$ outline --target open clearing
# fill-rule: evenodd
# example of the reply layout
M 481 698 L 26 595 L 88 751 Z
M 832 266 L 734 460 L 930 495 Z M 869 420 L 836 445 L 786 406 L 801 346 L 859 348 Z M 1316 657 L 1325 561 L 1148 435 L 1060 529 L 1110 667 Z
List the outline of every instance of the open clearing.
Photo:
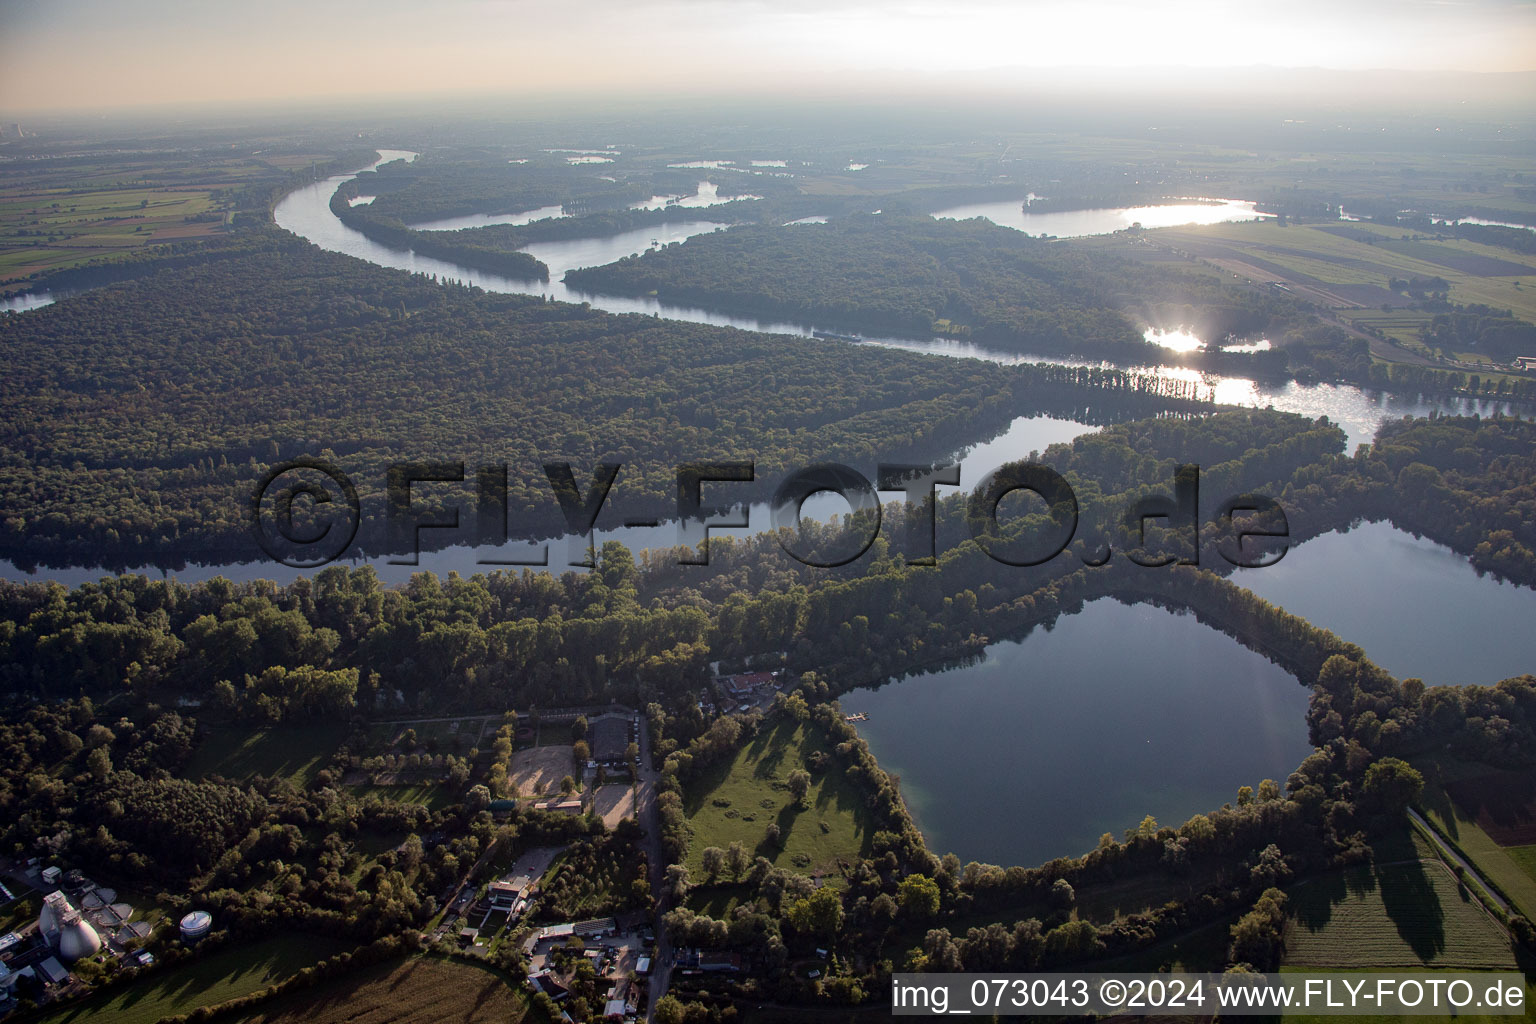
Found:
M 522 1020 L 539 1020 L 524 997 L 488 968 L 418 957 L 407 961 L 376 965 L 329 984 L 278 998 L 254 1015 L 236 1018 L 246 1024 L 435 1024 L 450 1021 L 466 1024 L 514 1024 Z
M 165 1017 L 253 993 L 282 981 L 316 962 L 351 947 L 335 938 L 300 935 L 287 935 L 219 951 L 188 966 L 174 969 L 80 1005 L 41 1018 L 48 1024 L 150 1024 Z
M 472 748 L 488 745 L 487 734 L 493 734 L 500 721 L 499 716 L 467 716 L 463 718 L 435 718 L 374 724 L 368 728 L 369 752 L 408 752 L 420 747 L 435 753 L 465 754 Z M 414 734 L 414 744 L 407 741 L 408 734 Z
M 844 778 L 835 761 L 821 775 L 814 775 L 804 806 L 797 806 L 786 787 L 787 776 L 818 752 L 831 752 L 821 730 L 781 719 L 766 726 L 742 747 L 730 763 L 715 766 L 689 787 L 685 808 L 694 833 L 687 860 L 691 880 L 703 881 L 702 850 L 713 845 L 725 849 L 733 842 L 740 842 L 750 856 L 764 856 L 774 864 L 803 871 L 831 870 L 839 857 L 868 856 L 872 833 L 862 797 Z M 781 831 L 780 847 L 766 842 L 767 825 L 777 823 Z
M 324 766 L 343 738 L 343 733 L 332 725 L 278 726 L 265 728 L 234 724 L 211 727 L 194 752 L 186 773 L 193 779 L 216 774 L 236 781 L 258 775 L 281 777 L 302 787 L 307 786 Z
M 438 810 L 448 806 L 454 802 L 454 792 L 446 785 L 429 783 L 374 785 L 364 784 L 346 787 L 361 798 L 372 794 L 380 799 L 406 804 L 422 805 L 431 810 Z
M 627 785 L 606 785 L 596 788 L 594 795 L 594 810 L 610 830 L 626 818 L 636 817 L 633 786 Z
M 536 746 L 514 752 L 508 774 L 517 796 L 529 797 L 544 793 L 552 794 L 558 792 L 563 778 L 568 775 L 575 776 L 575 766 L 571 747 L 568 742 L 564 745 Z

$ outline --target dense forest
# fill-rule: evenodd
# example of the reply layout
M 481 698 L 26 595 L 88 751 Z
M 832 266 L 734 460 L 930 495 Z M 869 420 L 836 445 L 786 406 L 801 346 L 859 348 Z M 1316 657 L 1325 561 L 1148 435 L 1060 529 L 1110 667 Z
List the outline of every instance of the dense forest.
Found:
M 859 664 L 857 679 L 963 647 L 974 634 L 996 633 L 990 621 L 1006 593 L 1026 594 L 1079 567 L 1078 548 L 1032 570 L 1001 564 L 969 541 L 963 502 L 940 502 L 938 566 L 908 568 L 884 536 L 864 559 L 837 570 L 814 569 L 775 551 L 781 539 L 770 534 L 737 544 L 716 541 L 709 566 L 685 566 L 659 552 L 641 572 L 623 545 L 606 542 L 594 573 L 566 575 L 498 573 L 466 579 L 418 574 L 404 590 L 383 589 L 371 571 L 332 567 L 286 588 L 215 580 L 196 586 L 125 576 L 73 591 L 37 584 L 0 584 L 1 660 L 6 689 L 58 693 L 111 691 L 123 686 L 214 696 L 222 681 L 235 686 L 230 705 L 264 703 L 275 717 L 333 714 L 348 706 L 372 707 L 380 686 L 441 706 L 638 699 L 648 691 L 680 693 L 699 680 L 710 651 L 729 657 L 777 650 L 803 666 Z M 1082 510 L 1081 538 L 1109 537 L 1118 552 L 1135 547 L 1120 514 L 1134 498 L 1170 486 L 1173 457 L 1204 459 L 1209 486 L 1233 492 L 1268 488 L 1342 447 L 1339 430 L 1282 413 L 1227 413 L 1196 422 L 1168 419 L 1141 420 L 1047 453 L 1074 484 Z M 1038 529 L 1053 514 L 1047 510 L 1004 519 L 1002 542 Z M 945 602 L 968 589 L 989 595 L 1000 587 L 996 600 Z M 876 654 L 882 635 L 895 639 L 884 654 Z M 875 625 L 850 629 L 860 615 Z
M 540 462 L 562 458 L 581 466 L 616 458 L 625 469 L 610 503 L 631 515 L 675 516 L 675 468 L 698 459 L 756 459 L 758 483 L 741 489 L 744 495 L 764 493 L 785 471 L 823 461 L 934 460 L 1001 429 L 1021 410 L 1092 407 L 1101 418 L 1203 408 L 1168 384 L 1109 371 L 994 366 L 601 312 L 522 297 L 485 294 L 336 256 L 277 232 L 246 235 L 219 259 L 151 274 L 21 317 L 0 318 L 0 340 L 12 362 L 0 438 L 0 548 L 10 559 L 86 561 L 260 557 L 248 534 L 247 505 L 266 466 L 299 455 L 331 459 L 357 482 L 367 510 L 378 511 L 388 464 L 403 460 L 509 463 L 508 513 L 514 536 L 564 530 Z M 382 514 L 367 516 L 360 542 L 375 552 L 386 546 Z
M 348 190 L 340 188 L 330 199 L 330 211 L 343 223 L 381 244 L 397 249 L 408 249 L 421 255 L 450 261 L 463 266 L 486 271 L 514 279 L 532 281 L 549 280 L 548 268 L 539 260 L 525 252 L 487 247 L 457 233 L 417 231 L 374 209 L 372 205 L 351 206 L 345 198 Z
M 1124 362 L 1161 362 L 1175 359 L 1167 349 L 1145 341 L 1135 319 L 1170 327 L 1191 325 L 1208 337 L 1246 336 L 1284 325 L 1300 311 L 1283 300 L 1224 285 L 1213 277 L 1120 260 L 1102 251 L 1048 243 L 979 219 L 963 222 L 887 214 L 845 216 L 820 225 L 754 226 L 706 235 L 604 266 L 568 272 L 566 283 L 589 291 L 656 295 L 662 299 L 871 333 L 883 331 L 916 336 L 946 335 L 1013 352 L 1084 355 Z M 1269 377 L 1285 369 L 1285 357 L 1279 352 L 1240 354 L 1214 352 L 1187 356 L 1192 365 Z

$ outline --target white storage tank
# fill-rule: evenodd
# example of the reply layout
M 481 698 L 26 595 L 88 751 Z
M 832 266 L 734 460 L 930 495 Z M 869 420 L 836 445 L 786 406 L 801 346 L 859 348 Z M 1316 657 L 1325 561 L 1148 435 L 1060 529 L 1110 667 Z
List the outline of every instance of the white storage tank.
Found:
M 38 921 L 39 931 L 64 960 L 74 962 L 99 952 L 102 946 L 101 938 L 92 926 L 85 920 L 63 892 L 57 891 L 46 896 Z
M 183 940 L 188 943 L 194 943 L 206 937 L 211 932 L 212 918 L 209 912 L 200 910 L 191 912 L 184 916 L 180 923 L 180 931 Z
M 77 918 L 64 926 L 61 932 L 58 948 L 59 955 L 64 961 L 72 963 L 90 956 L 100 951 L 102 944 L 100 937 L 93 927 L 83 919 Z

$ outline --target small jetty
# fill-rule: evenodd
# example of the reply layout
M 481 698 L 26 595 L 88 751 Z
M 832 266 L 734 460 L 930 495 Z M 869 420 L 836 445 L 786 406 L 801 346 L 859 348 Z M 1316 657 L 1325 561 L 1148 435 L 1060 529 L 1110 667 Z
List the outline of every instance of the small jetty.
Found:
M 869 720 L 869 715 L 863 711 L 858 713 L 848 714 L 844 716 L 845 722 L 852 723 L 863 722 Z
M 817 330 L 812 331 L 813 338 L 821 340 L 836 340 L 854 343 L 862 343 L 865 339 L 859 336 L 829 331 Z

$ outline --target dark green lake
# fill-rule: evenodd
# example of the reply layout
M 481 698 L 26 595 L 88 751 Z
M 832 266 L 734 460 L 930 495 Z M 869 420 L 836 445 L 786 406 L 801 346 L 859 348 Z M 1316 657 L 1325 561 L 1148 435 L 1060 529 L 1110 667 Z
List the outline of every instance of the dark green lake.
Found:
M 1305 717 L 1309 691 L 1287 672 L 1189 615 L 1100 599 L 1017 642 L 994 643 L 979 663 L 851 692 L 841 701 L 846 712 L 868 712 L 870 720 L 857 725 L 884 769 L 901 777 L 904 796 L 935 853 L 955 852 L 963 861 L 1031 865 L 1091 850 L 1105 831 L 1119 836 L 1149 814 L 1170 826 L 1235 799 L 1239 787 L 1272 777 L 1281 783 L 1310 752 Z

